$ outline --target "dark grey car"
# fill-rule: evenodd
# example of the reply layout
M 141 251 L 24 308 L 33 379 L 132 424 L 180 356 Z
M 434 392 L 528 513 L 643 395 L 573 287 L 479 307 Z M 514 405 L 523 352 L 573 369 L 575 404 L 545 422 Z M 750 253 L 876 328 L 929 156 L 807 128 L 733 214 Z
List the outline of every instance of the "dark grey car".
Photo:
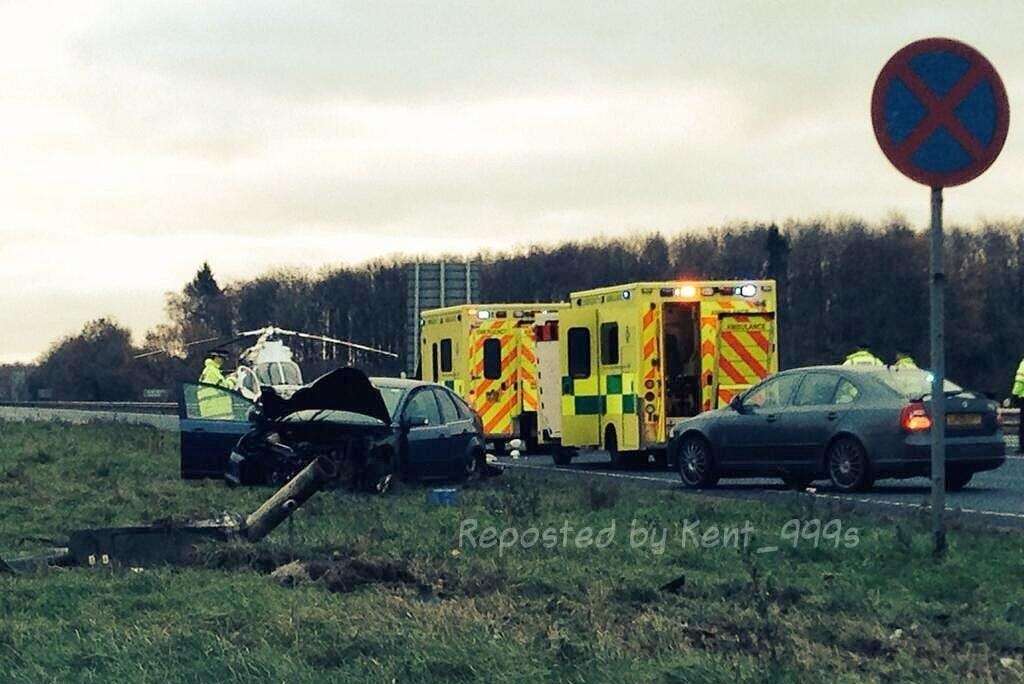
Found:
M 713 486 L 720 477 L 781 477 L 787 484 L 803 488 L 814 480 L 828 478 L 842 491 L 865 490 L 879 478 L 900 478 L 930 475 L 930 374 L 920 369 L 843 366 L 825 366 L 789 370 L 776 375 L 736 397 L 728 407 L 704 413 L 675 425 L 669 445 L 669 456 L 686 486 L 694 488 Z M 967 485 L 974 473 L 997 468 L 1005 462 L 1005 448 L 995 402 L 947 382 L 946 386 L 947 488 L 955 491 Z

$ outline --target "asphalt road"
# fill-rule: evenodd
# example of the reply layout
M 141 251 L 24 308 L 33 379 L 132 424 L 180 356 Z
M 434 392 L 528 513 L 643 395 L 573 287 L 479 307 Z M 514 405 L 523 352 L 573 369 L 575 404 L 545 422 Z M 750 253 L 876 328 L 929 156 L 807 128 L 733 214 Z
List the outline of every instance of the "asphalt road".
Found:
M 946 494 L 946 510 L 994 524 L 1017 527 L 1024 526 L 1024 457 L 1016 454 L 1017 440 L 1007 436 L 1007 461 L 1000 469 L 976 474 L 964 491 Z M 677 472 L 659 469 L 653 463 L 626 470 L 612 469 L 604 452 L 581 453 L 568 467 L 555 466 L 549 455 L 524 456 L 517 459 L 503 457 L 498 460 L 509 468 L 557 471 L 578 476 L 628 480 L 673 489 L 683 489 Z M 926 477 L 900 480 L 879 480 L 870 491 L 856 494 L 846 494 L 836 491 L 827 480 L 817 481 L 808 491 L 814 496 L 870 507 L 910 510 L 927 507 L 930 494 L 930 482 Z M 701 493 L 716 496 L 770 500 L 793 494 L 777 479 L 723 479 L 716 487 Z

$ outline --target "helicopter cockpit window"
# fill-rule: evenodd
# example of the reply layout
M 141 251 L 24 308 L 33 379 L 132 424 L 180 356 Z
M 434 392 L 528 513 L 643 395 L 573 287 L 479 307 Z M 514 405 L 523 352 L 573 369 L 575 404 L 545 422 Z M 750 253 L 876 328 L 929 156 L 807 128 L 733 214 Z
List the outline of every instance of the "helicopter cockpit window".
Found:
M 259 393 L 260 388 L 258 379 L 255 373 L 250 369 L 242 365 L 238 370 L 238 389 L 246 396 L 251 398 Z
M 272 380 L 271 368 L 274 364 L 258 364 L 255 369 L 260 385 L 270 385 L 275 384 L 273 378 Z
M 270 379 L 268 384 L 275 385 L 298 385 L 302 384 L 301 377 L 298 367 L 294 362 L 274 362 L 267 364 Z
M 299 367 L 295 362 L 282 363 L 282 366 L 286 384 L 297 385 L 301 385 L 303 382 Z

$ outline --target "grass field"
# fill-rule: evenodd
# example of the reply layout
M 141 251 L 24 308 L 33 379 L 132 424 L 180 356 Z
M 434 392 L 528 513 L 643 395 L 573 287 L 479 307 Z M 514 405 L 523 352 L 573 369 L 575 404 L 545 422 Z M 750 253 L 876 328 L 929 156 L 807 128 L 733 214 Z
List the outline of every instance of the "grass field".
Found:
M 427 506 L 425 487 L 409 485 L 381 498 L 333 492 L 318 495 L 297 514 L 292 534 L 284 526 L 259 546 L 235 544 L 206 548 L 193 567 L 150 569 L 59 569 L 40 575 L 0 576 L 0 682 L 459 681 L 677 682 L 1022 680 L 1024 673 L 1024 540 L 1019 533 L 952 529 L 947 559 L 931 559 L 925 521 L 880 519 L 829 510 L 802 496 L 770 505 L 705 498 L 679 492 L 510 474 L 464 488 L 459 507 Z M 0 423 L 0 550 L 26 552 L 71 528 L 250 511 L 270 492 L 177 480 L 177 437 L 143 428 Z M 293 559 L 317 561 L 319 581 L 281 582 L 268 573 Z M 505 535 L 506 548 L 486 547 L 488 526 Z M 459 537 L 474 524 L 475 549 Z M 646 543 L 630 527 L 658 531 Z M 589 544 L 575 543 L 584 527 L 592 530 Z M 511 529 L 526 536 L 513 545 Z

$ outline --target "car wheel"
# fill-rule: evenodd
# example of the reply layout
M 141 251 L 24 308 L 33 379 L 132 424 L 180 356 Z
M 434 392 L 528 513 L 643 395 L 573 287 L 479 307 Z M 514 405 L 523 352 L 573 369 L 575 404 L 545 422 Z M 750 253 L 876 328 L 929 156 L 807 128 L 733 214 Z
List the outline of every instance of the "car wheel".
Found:
M 680 476 L 684 486 L 694 489 L 711 487 L 717 484 L 718 478 L 716 474 L 712 452 L 709 443 L 701 437 L 693 436 L 684 438 L 680 444 L 677 461 Z
M 559 466 L 569 466 L 576 452 L 575 450 L 567 447 L 557 446 L 553 453 L 553 459 L 555 464 Z
M 873 483 L 873 479 L 870 462 L 865 449 L 857 440 L 847 437 L 836 440 L 829 448 L 827 454 L 827 464 L 830 477 L 836 488 L 844 492 L 862 491 L 870 488 Z
M 785 485 L 789 488 L 799 491 L 805 490 L 813 483 L 813 478 L 805 476 L 786 475 L 782 479 Z
M 973 472 L 967 471 L 947 471 L 945 479 L 945 489 L 948 491 L 960 491 L 968 485 L 973 476 Z

